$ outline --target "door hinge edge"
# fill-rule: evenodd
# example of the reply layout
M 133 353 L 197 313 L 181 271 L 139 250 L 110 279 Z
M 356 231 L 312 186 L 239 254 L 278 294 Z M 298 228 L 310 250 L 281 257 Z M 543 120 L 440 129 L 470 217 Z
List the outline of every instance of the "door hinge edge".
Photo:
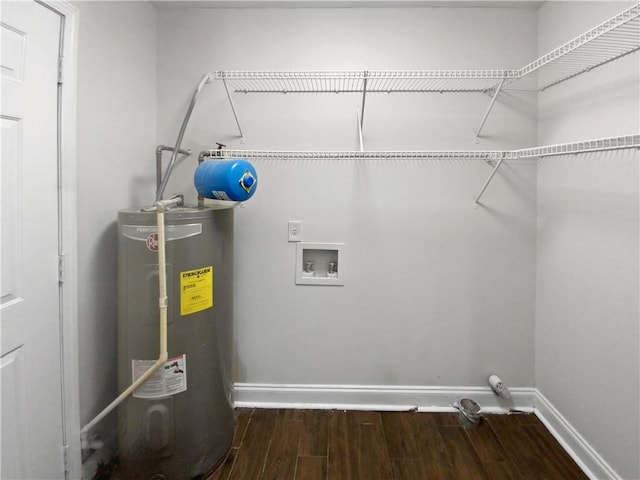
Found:
M 58 74 L 57 83 L 60 85 L 64 84 L 63 69 L 64 61 L 63 63 L 64 57 L 59 55 L 58 60 Z
M 69 455 L 69 445 L 64 445 L 63 448 L 63 459 L 64 471 L 69 473 L 70 469 L 69 462 L 70 464 Z
M 60 283 L 64 283 L 65 279 L 65 256 L 66 255 L 62 254 L 58 256 L 58 282 Z

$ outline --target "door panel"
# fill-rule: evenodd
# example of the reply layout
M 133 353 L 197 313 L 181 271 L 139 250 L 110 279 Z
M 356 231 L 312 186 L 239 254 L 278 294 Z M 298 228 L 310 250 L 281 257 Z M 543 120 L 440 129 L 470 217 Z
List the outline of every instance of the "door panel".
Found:
M 26 48 L 26 34 L 23 32 L 7 24 L 0 24 L 1 32 L 0 39 L 2 43 L 1 56 L 0 64 L 3 77 L 21 81 L 23 80 L 24 66 Z
M 2 479 L 20 479 L 27 478 L 27 471 L 26 452 L 24 448 L 26 433 L 26 421 L 23 407 L 26 396 L 24 385 L 24 347 L 20 347 L 0 357 L 0 374 L 2 378 L 2 390 L 1 394 L 2 408 L 2 431 L 4 440 L 2 444 Z M 4 435 L 5 431 L 12 432 L 12 436 L 9 442 Z
M 13 2 L 3 1 L 0 13 L 2 49 L 1 63 L 2 89 L 0 120 L 2 137 L 1 182 L 1 240 L 2 260 L 0 292 L 2 423 L 1 466 L 3 479 L 64 479 L 62 439 L 61 330 L 58 275 L 58 166 L 57 143 L 57 70 L 61 18 L 45 7 L 32 1 Z
M 21 234 L 20 221 L 17 208 L 12 208 L 19 197 L 20 184 L 19 161 L 19 146 L 21 142 L 21 128 L 20 119 L 1 116 L 0 121 L 0 126 L 2 133 L 2 168 L 1 172 L 2 178 L 2 222 L 1 291 L 0 304 L 3 308 L 9 304 L 20 301 L 20 295 L 18 259 L 22 257 L 21 246 Z

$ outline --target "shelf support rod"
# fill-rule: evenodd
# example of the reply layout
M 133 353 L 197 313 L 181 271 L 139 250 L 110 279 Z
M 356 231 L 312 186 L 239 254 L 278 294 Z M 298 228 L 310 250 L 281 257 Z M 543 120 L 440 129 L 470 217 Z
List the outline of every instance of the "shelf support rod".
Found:
M 359 139 L 360 152 L 364 152 L 363 137 L 362 125 L 361 120 L 360 111 L 358 107 L 356 107 L 356 111 L 358 127 Z
M 500 159 L 496 164 L 492 172 L 488 178 L 485 183 L 475 200 L 475 204 L 476 208 L 479 204 L 479 201 L 482 196 L 487 188 L 494 177 L 505 158 L 505 155 L 503 154 Z
M 367 90 L 367 86 L 369 73 L 368 71 L 364 71 L 363 90 L 362 105 L 361 109 L 360 124 L 362 130 L 364 119 L 365 103 Z
M 498 96 L 504 83 L 507 78 L 503 78 L 498 85 L 488 107 L 487 111 L 485 113 L 480 125 L 477 130 L 475 137 L 476 143 L 479 141 L 479 137 L 482 130 Z
M 226 79 L 223 75 L 222 80 L 228 99 L 238 128 L 240 135 L 241 139 L 241 143 L 244 143 L 245 139 L 239 120 L 237 114 L 234 103 L 227 84 Z

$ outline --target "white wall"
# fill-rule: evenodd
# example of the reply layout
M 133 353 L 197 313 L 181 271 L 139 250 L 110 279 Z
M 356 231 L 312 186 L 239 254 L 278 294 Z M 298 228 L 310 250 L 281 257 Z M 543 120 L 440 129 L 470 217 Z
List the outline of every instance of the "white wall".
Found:
M 638 160 L 636 151 L 627 151 L 505 164 L 484 197 L 485 206 L 474 210 L 472 201 L 491 169 L 487 164 L 464 161 L 255 161 L 261 181 L 256 196 L 236 212 L 236 317 L 238 383 L 464 386 L 484 385 L 487 373 L 496 371 L 513 386 L 536 386 L 623 478 L 639 478 L 638 460 Z M 439 9 L 160 10 L 141 2 L 77 2 L 81 12 L 78 81 L 78 117 L 80 388 L 82 424 L 91 419 L 116 394 L 116 211 L 149 203 L 154 191 L 154 150 L 157 143 L 173 144 L 192 91 L 203 73 L 220 69 L 398 69 L 517 68 L 628 6 L 617 2 L 548 2 L 540 9 Z M 473 134 L 489 100 L 484 95 L 369 95 L 367 102 L 364 145 L 368 149 L 505 149 L 638 132 L 637 54 L 539 95 L 509 91 L 496 105 L 479 146 L 473 143 Z M 235 96 L 247 141 L 241 146 L 221 84 L 205 87 L 183 144 L 197 152 L 221 141 L 235 148 L 313 149 L 358 149 L 355 115 L 359 96 Z M 305 241 L 345 242 L 350 277 L 344 287 L 294 286 L 295 245 L 286 242 L 286 222 L 291 219 L 303 220 Z M 192 157 L 179 165 L 167 191 L 193 192 L 191 177 L 196 159 Z
M 77 115 L 78 201 L 79 326 L 80 396 L 81 423 L 85 424 L 104 408 L 117 395 L 116 360 L 117 310 L 116 258 L 117 242 L 116 220 L 118 209 L 142 206 L 152 201 L 155 188 L 156 106 L 156 11 L 150 4 L 139 2 L 76 2 L 80 15 Z M 112 427 L 116 419 L 114 414 L 96 428 L 96 433 Z
M 498 372 L 513 386 L 533 386 L 535 261 L 535 163 L 522 162 L 506 165 L 485 195 L 486 207 L 474 209 L 473 200 L 492 168 L 481 161 L 298 161 L 256 160 L 260 185 L 254 197 L 236 212 L 236 327 L 238 382 L 283 384 L 483 386 L 490 372 Z M 404 69 L 515 68 L 536 58 L 536 10 L 526 9 L 426 9 L 374 9 L 160 10 L 158 32 L 159 141 L 173 143 L 193 88 L 203 73 L 223 69 Z M 496 105 L 480 145 L 473 144 L 473 136 L 490 99 L 484 95 L 369 95 L 366 108 L 365 149 L 504 149 L 534 145 L 536 128 L 535 94 L 512 92 Z M 205 87 L 183 144 L 197 151 L 214 147 L 217 140 L 235 148 L 356 150 L 358 146 L 355 107 L 360 104 L 360 95 L 235 96 L 247 141 L 241 146 L 221 83 Z M 294 281 L 295 245 L 287 242 L 287 220 L 302 220 L 305 242 L 345 242 L 349 276 L 345 287 L 295 286 Z M 180 165 L 167 191 L 193 192 L 191 181 L 195 158 Z
M 619 475 L 627 480 L 640 478 L 639 364 L 639 197 L 638 150 L 541 159 L 538 170 L 538 223 L 536 321 L 536 385 L 541 392 Z M 639 59 L 635 54 L 541 93 L 539 99 L 539 144 L 549 144 L 640 132 L 638 117 Z M 539 11 L 539 51 L 541 55 L 633 5 L 627 2 L 547 2 Z

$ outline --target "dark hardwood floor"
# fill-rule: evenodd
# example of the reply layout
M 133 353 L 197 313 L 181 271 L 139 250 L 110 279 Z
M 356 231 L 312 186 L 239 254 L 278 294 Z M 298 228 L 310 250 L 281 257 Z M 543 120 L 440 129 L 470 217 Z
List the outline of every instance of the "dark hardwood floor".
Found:
M 306 410 L 239 409 L 238 425 L 232 448 L 223 464 L 208 480 L 415 480 L 567 480 L 587 478 L 534 414 L 485 415 L 481 424 L 472 428 L 464 428 L 455 413 L 384 412 Z

